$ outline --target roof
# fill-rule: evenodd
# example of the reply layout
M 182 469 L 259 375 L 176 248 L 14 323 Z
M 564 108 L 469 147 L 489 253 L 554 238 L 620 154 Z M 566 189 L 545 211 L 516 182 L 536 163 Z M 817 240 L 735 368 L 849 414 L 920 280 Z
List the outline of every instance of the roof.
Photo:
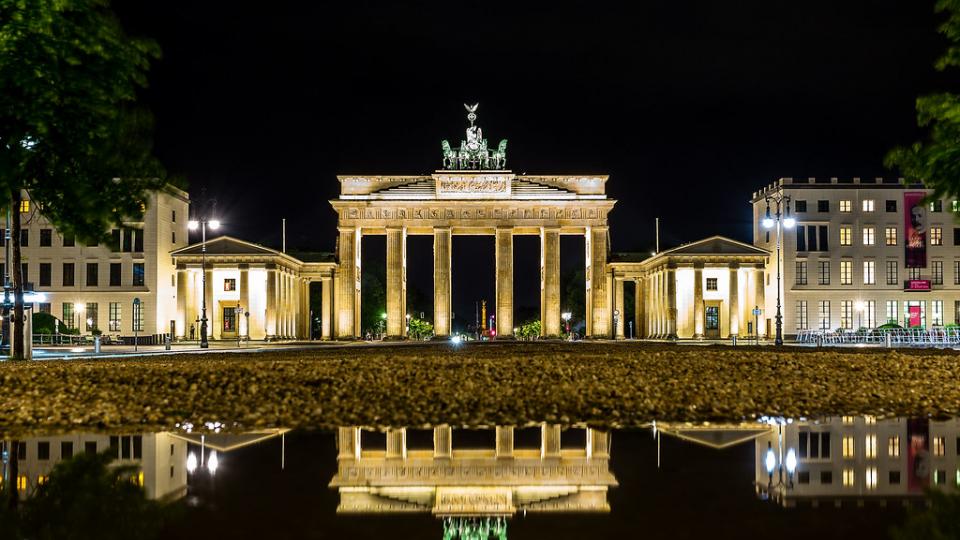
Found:
M 207 255 L 262 255 L 289 256 L 271 248 L 249 242 L 233 237 L 224 235 L 207 241 L 186 246 L 171 252 L 171 256 L 197 255 L 201 255 L 205 246 Z
M 735 255 L 769 255 L 768 251 L 758 247 L 722 236 L 716 235 L 701 240 L 686 244 L 661 252 L 656 256 L 677 255 L 695 255 L 712 254 Z
M 670 426 L 660 428 L 662 434 L 673 436 L 685 441 L 716 449 L 722 449 L 738 445 L 755 439 L 771 432 L 770 426 L 720 425 L 688 425 L 676 427 Z

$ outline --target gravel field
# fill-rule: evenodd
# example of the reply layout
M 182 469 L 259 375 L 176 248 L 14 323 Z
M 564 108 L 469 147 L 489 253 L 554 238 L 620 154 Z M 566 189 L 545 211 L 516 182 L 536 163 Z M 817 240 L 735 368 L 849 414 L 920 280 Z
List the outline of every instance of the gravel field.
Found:
M 960 407 L 960 353 L 940 350 L 837 350 L 707 347 L 614 343 L 520 343 L 470 343 L 456 348 L 448 344 L 337 347 L 249 354 L 189 354 L 122 359 L 15 362 L 0 363 L 0 436 L 72 430 L 120 430 L 143 431 L 173 428 L 178 422 L 222 422 L 235 431 L 270 426 L 329 428 L 342 425 L 388 426 L 525 424 L 542 421 L 610 426 L 638 426 L 654 419 L 677 421 L 738 420 L 763 415 L 794 417 L 847 414 L 956 416 Z

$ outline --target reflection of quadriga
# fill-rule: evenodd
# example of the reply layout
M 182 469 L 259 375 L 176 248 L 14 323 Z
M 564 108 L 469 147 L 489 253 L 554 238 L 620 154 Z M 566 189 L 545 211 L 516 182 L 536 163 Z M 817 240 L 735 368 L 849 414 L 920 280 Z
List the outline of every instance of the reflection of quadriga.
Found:
M 609 468 L 610 433 L 585 428 L 585 443 L 575 448 L 561 447 L 562 430 L 559 425 L 544 424 L 540 428 L 540 448 L 515 448 L 513 427 L 496 427 L 494 448 L 453 448 L 457 430 L 446 426 L 433 428 L 433 448 L 422 450 L 407 449 L 407 429 L 387 430 L 385 447 L 367 448 L 362 445 L 362 429 L 357 427 L 341 427 L 338 432 L 338 472 L 329 485 L 340 492 L 339 513 L 430 513 L 444 520 L 444 538 L 506 538 L 506 518 L 520 512 L 610 512 L 606 491 L 617 483 Z

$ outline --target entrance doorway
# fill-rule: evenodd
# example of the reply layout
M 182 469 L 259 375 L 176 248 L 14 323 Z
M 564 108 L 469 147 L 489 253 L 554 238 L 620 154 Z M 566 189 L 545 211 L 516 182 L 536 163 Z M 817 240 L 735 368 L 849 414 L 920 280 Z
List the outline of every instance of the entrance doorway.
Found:
M 237 316 L 236 312 L 237 304 L 236 302 L 230 303 L 221 302 L 221 339 L 229 339 L 237 337 Z
M 718 301 L 713 303 L 706 303 L 704 309 L 705 332 L 704 333 L 706 339 L 720 339 L 720 306 Z

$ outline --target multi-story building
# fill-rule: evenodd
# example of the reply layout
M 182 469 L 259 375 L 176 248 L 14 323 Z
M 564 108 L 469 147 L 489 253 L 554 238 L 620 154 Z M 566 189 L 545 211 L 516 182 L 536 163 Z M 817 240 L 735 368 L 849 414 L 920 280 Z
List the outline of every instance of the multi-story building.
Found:
M 59 319 L 69 328 L 78 328 L 83 335 L 97 329 L 110 336 L 154 335 L 169 332 L 176 319 L 176 294 L 175 269 L 170 251 L 188 245 L 187 226 L 190 199 L 186 192 L 170 186 L 151 195 L 142 221 L 127 223 L 110 231 L 110 242 L 98 245 L 86 245 L 72 237 L 60 234 L 30 199 L 24 200 L 20 209 L 22 221 L 22 261 L 24 281 L 46 296 L 46 300 L 33 306 L 37 310 L 50 313 Z M 133 299 L 140 299 L 139 310 L 134 311 Z
M 776 306 L 776 255 L 777 226 L 767 229 L 762 224 L 769 204 L 771 213 L 776 213 L 776 204 L 767 197 L 783 197 L 790 216 L 796 220 L 795 227 L 782 229 L 780 257 L 783 333 L 788 336 L 805 329 L 854 330 L 861 327 L 874 327 L 893 321 L 905 327 L 935 327 L 960 321 L 960 224 L 953 219 L 958 208 L 956 200 L 924 200 L 932 192 L 921 185 L 904 185 L 900 179 L 814 179 L 784 178 L 752 194 L 754 245 L 772 252 L 765 274 L 766 292 L 760 329 L 772 335 Z

